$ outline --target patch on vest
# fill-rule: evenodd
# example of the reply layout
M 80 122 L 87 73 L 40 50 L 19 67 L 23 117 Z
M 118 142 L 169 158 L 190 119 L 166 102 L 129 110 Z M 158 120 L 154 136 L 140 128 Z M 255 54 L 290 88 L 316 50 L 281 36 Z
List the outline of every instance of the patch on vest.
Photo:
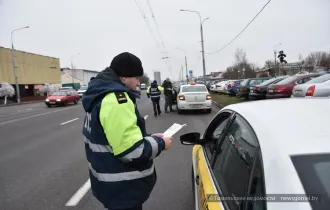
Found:
M 126 103 L 127 102 L 127 98 L 124 92 L 115 92 L 116 97 L 119 104 Z

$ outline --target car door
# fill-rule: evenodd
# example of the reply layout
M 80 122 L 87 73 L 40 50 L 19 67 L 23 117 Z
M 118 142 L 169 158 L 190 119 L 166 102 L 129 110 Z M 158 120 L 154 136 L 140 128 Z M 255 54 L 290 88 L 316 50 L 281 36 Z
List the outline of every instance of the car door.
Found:
M 263 176 L 262 159 L 258 141 L 256 136 L 253 130 L 245 119 L 237 114 L 235 114 L 234 119 L 229 122 L 230 124 L 223 138 L 219 138 L 218 141 L 216 151 L 218 152 L 213 153 L 211 162 L 212 168 L 211 173 L 218 192 L 219 193 L 218 197 L 224 197 L 220 200 L 225 210 L 260 210 L 265 209 L 266 206 L 264 202 L 253 202 L 243 201 L 249 196 L 264 196 Z
M 221 205 L 216 202 L 208 202 L 208 195 L 217 193 L 212 177 L 210 173 L 211 167 L 210 163 L 211 159 L 217 140 L 224 132 L 230 119 L 231 113 L 226 111 L 217 115 L 207 128 L 201 144 L 194 146 L 193 151 L 193 174 L 192 174 L 194 190 L 195 199 L 195 203 L 196 209 L 204 210 L 209 209 L 216 210 L 221 209 Z

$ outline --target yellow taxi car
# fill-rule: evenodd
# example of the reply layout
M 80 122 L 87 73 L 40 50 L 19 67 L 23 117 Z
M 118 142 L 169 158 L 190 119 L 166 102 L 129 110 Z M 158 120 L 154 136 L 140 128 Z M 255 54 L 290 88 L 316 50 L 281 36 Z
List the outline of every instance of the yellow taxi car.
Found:
M 241 103 L 224 107 L 213 119 L 202 136 L 195 132 L 185 134 L 180 137 L 181 143 L 185 145 L 193 145 L 192 162 L 192 181 L 194 192 L 195 210 L 297 210 L 330 210 L 330 130 L 327 122 L 330 118 L 330 99 L 292 99 L 280 99 Z

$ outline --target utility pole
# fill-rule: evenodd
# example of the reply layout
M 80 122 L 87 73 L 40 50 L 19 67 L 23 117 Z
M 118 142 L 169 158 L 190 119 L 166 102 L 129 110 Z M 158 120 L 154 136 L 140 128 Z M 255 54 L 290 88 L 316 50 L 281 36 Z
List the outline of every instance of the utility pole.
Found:
M 186 75 L 187 85 L 188 83 L 188 72 L 187 61 L 187 57 L 185 54 L 185 63 L 186 71 Z
M 20 103 L 20 93 L 18 81 L 18 76 L 16 68 L 16 60 L 14 52 L 15 50 L 13 42 L 13 36 L 14 32 L 20 30 L 29 28 L 29 26 L 24 26 L 26 27 L 23 27 L 16 29 L 11 32 L 11 39 L 12 51 L 11 49 L 12 53 L 12 58 L 13 70 L 15 79 L 16 87 L 17 103 Z
M 201 38 L 202 52 L 203 68 L 203 77 L 204 83 L 206 86 L 206 73 L 205 60 L 204 45 L 203 33 L 203 29 L 202 22 L 201 23 L 201 27 L 200 25 L 201 29 Z
M 277 53 L 275 49 L 274 51 L 274 65 L 275 63 L 274 70 L 275 76 L 276 78 L 276 74 L 277 70 L 276 68 L 277 66 L 277 62 L 276 57 Z M 279 73 L 278 71 L 278 75 L 279 77 Z
M 202 53 L 203 69 L 203 79 L 206 86 L 206 75 L 205 58 L 204 44 L 203 31 L 203 25 L 202 27 L 203 22 L 209 19 L 209 17 L 205 18 L 202 22 L 202 19 L 200 13 L 198 11 L 194 11 L 190 10 L 180 9 L 180 11 L 186 12 L 190 12 L 197 13 L 199 15 L 200 23 L 201 40 Z

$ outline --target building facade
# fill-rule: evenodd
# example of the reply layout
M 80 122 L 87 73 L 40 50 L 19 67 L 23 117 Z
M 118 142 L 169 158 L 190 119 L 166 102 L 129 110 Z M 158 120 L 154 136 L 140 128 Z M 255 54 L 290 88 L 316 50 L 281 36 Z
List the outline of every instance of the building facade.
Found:
M 154 71 L 154 80 L 156 80 L 158 84 L 162 84 L 161 76 L 161 72 L 159 71 Z
M 92 77 L 96 77 L 98 73 L 101 73 L 98 71 L 82 69 L 78 69 L 62 68 L 61 71 L 61 82 L 62 84 L 66 84 L 79 83 L 81 87 L 83 85 L 88 85 L 89 82 Z
M 60 63 L 59 58 L 52 57 L 31 53 L 22 51 L 14 50 L 14 55 L 16 59 L 16 68 L 18 79 L 19 88 L 22 99 L 25 97 L 38 96 L 38 90 L 42 85 L 46 83 L 53 84 L 57 85 L 61 83 L 61 78 Z M 15 80 L 12 56 L 12 50 L 8 48 L 0 47 L 0 82 L 6 82 L 14 86 L 16 93 L 16 84 Z

